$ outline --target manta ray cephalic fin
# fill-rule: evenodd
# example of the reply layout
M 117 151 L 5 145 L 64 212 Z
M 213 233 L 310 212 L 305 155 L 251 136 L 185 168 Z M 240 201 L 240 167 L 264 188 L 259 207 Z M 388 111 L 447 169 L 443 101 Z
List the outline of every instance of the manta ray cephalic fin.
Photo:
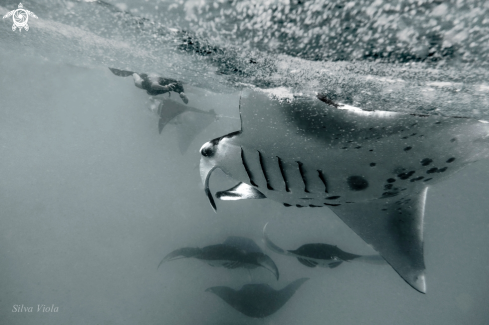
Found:
M 395 197 L 362 203 L 356 203 L 344 205 L 337 207 L 330 207 L 340 218 L 344 222 L 361 237 L 364 241 L 373 246 L 404 280 L 421 293 L 426 293 L 424 254 L 423 256 L 423 222 L 425 201 L 427 188 L 418 193 L 406 196 L 402 198 Z
M 255 188 L 247 184 L 243 183 L 240 183 L 232 188 L 225 191 L 221 191 L 216 193 L 216 197 L 222 200 L 234 200 L 255 199 L 263 199 L 267 197 Z

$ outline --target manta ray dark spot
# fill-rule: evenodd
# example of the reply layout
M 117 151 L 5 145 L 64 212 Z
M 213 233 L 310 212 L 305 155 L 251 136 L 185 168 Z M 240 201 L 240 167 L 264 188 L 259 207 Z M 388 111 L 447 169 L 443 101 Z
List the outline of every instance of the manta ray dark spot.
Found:
M 421 165 L 423 166 L 427 166 L 432 163 L 433 160 L 428 158 L 423 158 L 425 159 L 421 160 Z
M 371 152 L 375 150 L 371 149 L 369 151 Z
M 409 181 L 413 182 L 418 181 L 423 179 L 425 177 L 421 176 L 420 177 L 414 178 Z
M 355 147 L 355 149 L 359 149 L 363 147 L 360 146 L 356 146 L 358 147 Z
M 348 149 L 348 147 L 343 147 L 340 149 Z
M 387 209 L 383 208 L 385 209 L 380 210 L 383 211 L 387 211 Z
M 407 139 L 408 137 L 409 136 L 405 136 L 400 139 Z
M 390 191 L 386 192 L 382 193 L 382 194 L 381 198 L 385 198 L 394 197 L 398 195 L 399 193 L 395 191 Z
M 411 177 L 415 172 L 416 171 L 410 171 L 406 173 L 401 173 L 397 175 L 400 179 L 405 180 Z
M 437 121 L 439 122 L 435 122 L 434 124 L 441 124 L 441 121 Z
M 376 163 L 370 163 L 370 167 L 372 167 L 376 166 Z
M 424 180 L 422 181 L 425 182 L 432 180 L 432 178 L 428 178 Z
M 458 139 L 454 138 L 453 138 L 450 140 L 450 142 L 454 142 Z
M 304 206 L 297 204 L 296 207 L 301 208 Z
M 329 196 L 331 197 L 326 197 L 327 200 L 334 200 L 340 198 L 340 196 Z
M 413 134 L 410 135 L 413 136 L 417 135 L 417 133 L 413 133 Z
M 396 181 L 394 178 L 391 178 L 387 179 L 388 184 L 389 183 L 392 183 Z
M 350 176 L 347 180 L 347 182 L 349 186 L 352 191 L 360 191 L 365 189 L 368 188 L 368 183 L 366 179 L 361 176 Z
M 454 157 L 450 158 L 445 162 L 450 163 L 452 162 L 456 159 Z
M 438 168 L 434 167 L 435 168 L 432 168 L 428 170 L 427 171 L 428 174 L 434 173 L 438 172 Z
M 441 173 L 446 171 L 448 167 L 442 167 L 444 168 L 440 168 L 438 171 L 438 173 Z
M 410 146 L 407 147 L 406 148 L 405 146 L 404 151 L 408 151 L 412 149 L 412 147 Z
M 291 205 L 287 203 L 283 203 L 284 206 L 286 207 L 290 207 Z

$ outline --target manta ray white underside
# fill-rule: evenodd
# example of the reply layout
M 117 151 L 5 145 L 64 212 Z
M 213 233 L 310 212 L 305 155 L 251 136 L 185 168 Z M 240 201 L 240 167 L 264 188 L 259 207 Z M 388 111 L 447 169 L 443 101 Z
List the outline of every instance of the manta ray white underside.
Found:
M 422 293 L 426 293 L 425 270 L 423 251 L 423 226 L 424 208 L 428 186 L 449 176 L 467 164 L 489 156 L 489 126 L 487 122 L 472 119 L 378 111 L 368 111 L 345 105 L 338 105 L 324 97 L 286 101 L 276 99 L 265 91 L 244 91 L 240 101 L 242 130 L 210 141 L 202 146 L 200 169 L 206 192 L 212 206 L 216 208 L 209 186 L 210 173 L 218 167 L 239 183 L 231 189 L 216 193 L 216 197 L 225 200 L 268 198 L 282 203 L 287 207 L 329 207 L 364 240 L 380 253 L 408 284 Z

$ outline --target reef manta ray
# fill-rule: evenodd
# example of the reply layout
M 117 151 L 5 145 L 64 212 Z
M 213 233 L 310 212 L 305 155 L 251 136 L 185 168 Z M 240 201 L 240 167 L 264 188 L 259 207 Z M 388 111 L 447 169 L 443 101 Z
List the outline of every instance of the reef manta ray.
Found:
M 255 318 L 263 318 L 271 315 L 280 310 L 308 278 L 302 278 L 292 282 L 279 291 L 272 288 L 267 284 L 250 284 L 244 285 L 241 289 L 237 290 L 223 286 L 210 287 L 204 291 L 214 293 L 235 309 L 247 316 Z
M 426 293 L 425 268 L 423 249 L 423 223 L 425 202 L 428 186 L 446 178 L 466 165 L 489 156 L 489 122 L 474 119 L 380 111 L 367 111 L 348 105 L 338 105 L 320 94 L 314 99 L 281 100 L 268 91 L 248 90 L 243 92 L 240 100 L 241 130 L 213 140 L 202 145 L 200 170 L 206 193 L 214 210 L 216 206 L 209 188 L 209 178 L 217 167 L 240 183 L 228 190 L 215 193 L 222 200 L 231 200 L 268 198 L 282 203 L 287 207 L 328 207 L 365 241 L 378 251 L 382 256 L 407 283 L 420 292 Z

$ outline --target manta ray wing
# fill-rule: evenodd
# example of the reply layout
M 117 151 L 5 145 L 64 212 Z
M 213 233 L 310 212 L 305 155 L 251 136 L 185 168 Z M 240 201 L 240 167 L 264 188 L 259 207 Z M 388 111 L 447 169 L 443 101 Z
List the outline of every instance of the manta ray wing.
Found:
M 160 104 L 158 109 L 158 113 L 160 118 L 159 120 L 158 129 L 160 134 L 165 126 L 176 117 L 183 113 L 189 109 L 187 107 L 174 101 L 170 100 L 163 100 Z
M 179 124 L 177 130 L 177 142 L 181 153 L 184 154 L 192 142 L 196 137 L 200 133 L 205 129 L 213 122 L 215 121 L 215 116 L 206 112 L 202 111 L 187 111 L 178 116 Z
M 426 292 L 425 275 L 425 267 L 423 255 L 423 222 L 425 202 L 427 187 L 422 192 L 416 195 L 412 195 L 404 199 L 388 199 L 365 203 L 349 204 L 331 208 L 337 215 L 365 241 L 374 247 L 404 280 L 414 288 L 422 293 Z

